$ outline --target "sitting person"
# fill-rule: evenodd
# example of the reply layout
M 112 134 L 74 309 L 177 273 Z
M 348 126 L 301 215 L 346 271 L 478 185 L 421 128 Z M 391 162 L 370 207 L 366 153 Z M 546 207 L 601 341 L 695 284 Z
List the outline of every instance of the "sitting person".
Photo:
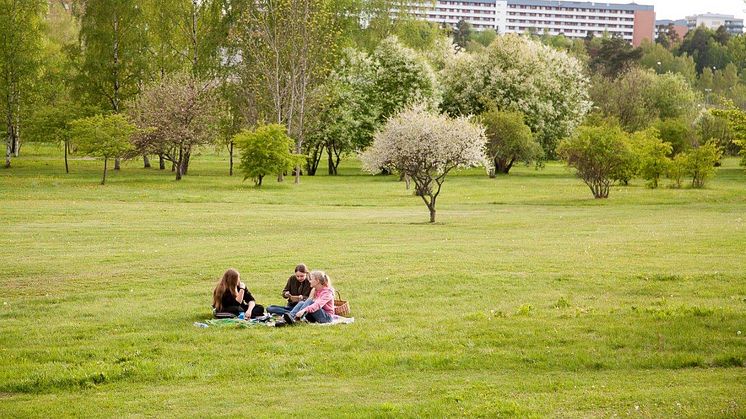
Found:
M 230 313 L 238 316 L 242 312 L 246 313 L 246 318 L 250 318 L 259 317 L 264 315 L 264 306 L 256 304 L 255 299 L 246 287 L 244 283 L 240 281 L 240 276 L 239 272 L 231 268 L 226 271 L 216 286 L 213 293 L 213 307 L 217 313 Z
M 331 285 L 329 277 L 323 271 L 314 271 L 309 274 L 309 283 L 313 290 L 313 296 L 305 301 L 298 304 L 288 313 L 283 315 L 284 321 L 288 324 L 292 324 L 303 318 L 310 322 L 324 323 L 328 323 L 332 322 L 334 314 L 334 291 Z
M 295 267 L 294 274 L 289 277 L 285 286 L 282 292 L 282 296 L 287 299 L 287 305 L 285 306 L 271 305 L 267 307 L 267 312 L 278 315 L 282 315 L 291 311 L 299 302 L 303 302 L 308 298 L 312 288 L 307 280 L 308 269 L 305 264 L 300 264 Z

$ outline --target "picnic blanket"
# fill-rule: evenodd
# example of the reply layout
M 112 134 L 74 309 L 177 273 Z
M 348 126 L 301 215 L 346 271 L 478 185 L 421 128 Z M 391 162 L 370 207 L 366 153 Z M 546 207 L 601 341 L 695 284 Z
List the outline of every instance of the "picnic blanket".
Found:
M 209 319 L 202 322 L 195 322 L 193 326 L 203 328 L 210 327 L 233 328 L 245 328 L 257 326 L 262 326 L 275 327 L 275 320 L 262 321 L 255 319 L 242 320 L 235 318 L 231 319 Z M 355 322 L 354 317 L 345 317 L 334 315 L 331 323 L 308 323 L 308 324 L 320 326 L 329 326 L 341 324 L 350 324 Z

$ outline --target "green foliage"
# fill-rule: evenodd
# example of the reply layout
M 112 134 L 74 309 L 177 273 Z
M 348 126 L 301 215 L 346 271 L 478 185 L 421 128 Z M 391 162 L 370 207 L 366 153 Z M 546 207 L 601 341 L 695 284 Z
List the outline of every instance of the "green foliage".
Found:
M 383 40 L 372 54 L 373 64 L 375 71 L 375 102 L 380 111 L 378 121 L 382 122 L 399 111 L 416 102 L 433 100 L 436 89 L 435 74 L 426 61 L 411 49 L 401 44 L 396 37 L 392 36 Z
M 494 164 L 493 170 L 498 173 L 508 174 L 515 161 L 522 161 L 529 162 L 536 159 L 540 159 L 543 155 L 543 150 L 534 137 L 529 127 L 525 124 L 523 115 L 519 112 L 501 112 L 494 108 L 480 116 L 479 120 L 486 127 L 485 134 L 488 138 L 487 149 L 487 156 Z
M 671 154 L 672 148 L 671 143 L 663 142 L 660 138 L 659 133 L 656 128 L 651 128 L 644 131 L 640 131 L 632 134 L 630 138 L 631 148 L 637 161 L 637 173 L 644 179 L 648 181 L 647 186 L 654 189 L 659 186 L 659 179 L 669 171 L 670 160 L 667 156 Z
M 735 138 L 734 130 L 731 127 L 727 118 L 721 115 L 716 114 L 718 109 L 712 109 L 701 113 L 695 122 L 695 127 L 697 142 L 699 144 L 703 144 L 711 140 L 717 141 L 717 145 L 723 149 L 726 154 L 731 155 L 737 154 L 738 150 L 738 145 L 734 142 Z
M 628 70 L 636 62 L 642 57 L 643 53 L 642 48 L 633 48 L 629 42 L 619 37 L 604 37 L 600 39 L 600 44 L 597 48 L 593 44 L 589 44 L 588 51 L 590 58 L 589 66 L 592 71 L 607 77 L 614 78 Z
M 588 97 L 588 81 L 584 75 L 580 62 L 566 53 L 527 38 L 512 34 L 497 37 L 484 51 L 457 55 L 441 73 L 442 99 L 440 109 L 450 115 L 478 115 L 494 104 L 501 110 L 519 111 L 525 115 L 525 122 L 531 129 L 547 155 L 553 157 L 558 140 L 571 134 L 591 107 Z
M 673 181 L 671 187 L 676 188 L 681 188 L 683 179 L 687 171 L 688 157 L 686 153 L 679 153 L 673 157 L 669 165 L 667 173 L 667 177 Z
M 683 77 L 678 74 L 668 73 L 659 75 L 651 70 L 645 70 L 638 68 L 633 68 L 616 79 L 603 78 L 595 76 L 591 96 L 594 102 L 605 116 L 612 116 L 618 118 L 623 128 L 630 132 L 643 130 L 649 126 L 658 118 L 690 118 L 696 109 L 697 96 Z
M 574 167 L 578 176 L 587 184 L 593 194 L 594 198 L 608 198 L 609 188 L 612 180 L 621 178 L 633 161 L 630 157 L 630 151 L 627 144 L 627 134 L 618 126 L 605 123 L 598 126 L 580 126 L 575 135 L 562 141 L 558 148 L 558 153 L 570 167 Z
M 70 125 L 70 136 L 77 146 L 78 151 L 84 155 L 104 158 L 104 174 L 101 184 L 105 184 L 107 165 L 107 160 L 111 158 L 121 158 L 134 148 L 129 139 L 138 129 L 120 114 L 97 115 L 72 121 Z
M 353 151 L 361 151 L 367 147 L 372 140 L 373 133 L 378 125 L 379 110 L 376 106 L 374 98 L 374 78 L 373 69 L 365 54 L 349 49 L 338 67 L 320 87 L 314 91 L 310 106 L 309 119 L 306 125 L 307 134 L 304 148 L 308 157 L 307 166 L 308 174 L 315 175 L 323 150 L 327 150 L 329 174 L 336 174 L 342 155 Z
M 715 36 L 715 32 L 700 25 L 694 30 L 688 32 L 678 50 L 679 54 L 686 54 L 694 58 L 696 65 L 697 72 L 702 73 L 705 68 L 724 68 L 731 60 L 729 51 L 727 46 L 720 43 Z
M 710 112 L 717 117 L 724 118 L 727 122 L 730 129 L 733 135 L 733 143 L 740 148 L 739 154 L 742 156 L 741 165 L 746 166 L 746 111 L 733 107 L 729 107 L 725 109 L 714 109 Z
M 689 121 L 681 118 L 676 118 L 674 119 L 666 119 L 658 121 L 655 126 L 659 133 L 661 140 L 671 144 L 672 148 L 671 154 L 676 155 L 687 150 L 692 146 L 694 133 Z
M 145 79 L 145 73 L 147 66 L 147 40 L 146 31 L 147 27 L 141 6 L 134 0 L 120 0 L 113 2 L 106 0 L 87 0 L 81 20 L 80 38 L 82 47 L 79 59 L 79 72 L 75 81 L 77 93 L 87 98 L 89 104 L 120 113 L 122 102 L 135 96 L 139 91 L 141 81 Z
M 654 71 L 658 74 L 672 73 L 681 75 L 691 87 L 696 81 L 697 77 L 697 73 L 694 60 L 690 57 L 686 55 L 676 56 L 668 49 L 661 44 L 655 43 L 655 44 L 645 41 L 642 45 L 643 54 L 640 60 L 640 65 Z
M 453 43 L 463 50 L 467 45 L 472 36 L 473 29 L 471 24 L 463 19 L 460 19 L 457 23 L 453 30 Z
M 263 178 L 268 174 L 280 174 L 293 168 L 297 164 L 301 164 L 305 156 L 292 154 L 290 151 L 294 142 L 287 134 L 285 126 L 278 124 L 259 125 L 255 130 L 243 130 L 234 137 L 234 142 L 241 152 L 241 160 L 240 169 L 244 174 L 244 180 L 252 178 L 257 186 L 261 186 Z
M 706 180 L 714 174 L 715 170 L 715 164 L 721 159 L 722 152 L 713 140 L 697 147 L 693 148 L 686 152 L 686 157 L 684 166 L 687 174 L 692 177 L 692 188 L 703 188 Z

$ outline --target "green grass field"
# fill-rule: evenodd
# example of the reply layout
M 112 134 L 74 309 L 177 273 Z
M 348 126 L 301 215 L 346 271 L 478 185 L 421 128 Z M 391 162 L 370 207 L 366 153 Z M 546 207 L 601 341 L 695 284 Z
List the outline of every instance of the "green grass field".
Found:
M 594 200 L 586 186 L 561 165 L 551 162 L 543 171 L 518 166 L 510 176 L 488 179 L 481 170 L 464 171 L 448 179 L 438 202 L 438 223 L 430 226 L 426 206 L 393 177 L 363 175 L 355 161 L 346 163 L 340 176 L 303 177 L 301 186 L 267 179 L 262 189 L 227 175 L 227 156 L 208 152 L 193 159 L 189 175 L 177 183 L 170 172 L 141 168 L 141 162 L 128 162 L 101 187 L 101 161 L 72 160 L 70 175 L 64 174 L 60 150 L 27 145 L 11 169 L 0 170 L 0 297 L 0 417 L 33 416 L 319 416 L 627 416 L 746 417 L 746 171 L 728 158 L 705 190 L 646 189 L 641 181 L 612 189 L 608 200 Z M 326 271 L 351 306 L 355 324 L 326 327 L 223 329 L 193 327 L 193 322 L 208 319 L 212 286 L 227 267 L 236 267 L 260 304 L 278 304 L 284 282 L 298 261 Z

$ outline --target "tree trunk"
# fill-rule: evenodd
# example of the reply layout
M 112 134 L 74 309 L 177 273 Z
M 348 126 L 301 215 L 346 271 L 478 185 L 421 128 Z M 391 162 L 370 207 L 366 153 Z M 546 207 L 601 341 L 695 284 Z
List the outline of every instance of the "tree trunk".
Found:
M 430 214 L 430 223 L 435 223 L 436 219 L 436 210 L 434 206 L 429 208 Z
M 333 159 L 333 154 L 332 149 L 328 146 L 326 147 L 328 159 L 328 174 L 331 175 L 335 175 L 337 174 Z
M 159 170 L 165 170 L 165 160 L 163 155 L 161 154 L 159 154 Z
M 277 179 L 278 182 L 283 182 L 284 180 L 284 175 L 283 173 L 279 173 Z
M 229 176 L 233 176 L 233 157 L 234 147 L 234 143 L 232 140 L 229 144 L 229 165 L 230 163 L 229 170 Z
M 513 157 L 509 160 L 504 158 L 495 158 L 494 163 L 495 161 L 495 167 L 496 173 L 504 174 L 508 174 L 514 163 L 515 159 Z
M 147 155 L 143 155 L 143 160 L 144 168 L 151 168 L 151 164 Z
M 107 171 L 107 167 L 108 159 L 106 156 L 104 159 L 104 167 L 103 176 L 102 180 L 101 185 L 105 185 Z
M 190 160 L 191 152 L 189 149 L 188 151 L 184 151 L 184 153 L 182 161 L 182 175 L 187 175 L 188 173 L 189 164 Z
M 176 179 L 174 179 L 178 181 L 181 180 L 182 176 L 183 160 L 183 155 L 182 148 L 181 150 L 180 148 L 177 162 L 172 166 L 172 170 L 173 172 L 175 166 L 176 175 Z
M 15 158 L 19 157 L 20 151 L 20 140 L 18 135 L 16 135 L 14 139 L 13 144 L 13 152 Z M 16 127 L 16 134 L 18 133 L 18 127 Z
M 6 143 L 6 155 L 5 168 L 10 168 L 11 166 L 12 145 L 12 141 L 9 137 Z
M 11 168 L 11 161 L 14 133 L 13 120 L 12 111 L 8 110 L 7 119 L 7 126 L 6 149 L 6 155 L 5 168 Z
M 120 170 L 120 160 L 119 158 L 115 158 L 114 170 Z
M 263 179 L 264 175 L 258 175 L 257 178 L 256 186 L 260 187 L 262 184 Z
M 65 170 L 67 174 L 69 174 L 68 155 L 68 143 L 69 142 L 65 141 L 64 146 L 64 154 Z

